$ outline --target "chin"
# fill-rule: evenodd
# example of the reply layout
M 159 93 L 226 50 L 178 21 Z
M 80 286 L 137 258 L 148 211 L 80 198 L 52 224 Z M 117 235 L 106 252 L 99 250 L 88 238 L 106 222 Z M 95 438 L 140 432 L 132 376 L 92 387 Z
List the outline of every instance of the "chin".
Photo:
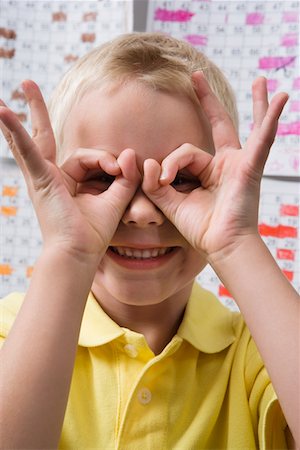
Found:
M 129 283 L 120 283 L 120 282 L 109 285 L 103 286 L 105 290 L 109 295 L 112 298 L 123 304 L 139 306 L 153 305 L 161 303 L 169 297 L 174 293 L 174 288 L 164 286 L 162 290 L 161 283 L 156 282 L 148 283 L 142 282 L 132 283 L 132 281 Z

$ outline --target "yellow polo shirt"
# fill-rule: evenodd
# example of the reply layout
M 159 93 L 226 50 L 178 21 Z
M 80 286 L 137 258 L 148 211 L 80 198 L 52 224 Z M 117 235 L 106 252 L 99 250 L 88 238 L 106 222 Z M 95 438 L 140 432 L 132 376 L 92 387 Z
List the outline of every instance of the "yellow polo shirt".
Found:
M 120 327 L 105 314 L 91 293 L 88 299 L 82 323 L 70 394 L 60 441 L 59 449 L 80 450 L 117 450 L 188 450 L 211 449 L 287 449 L 284 433 L 286 423 L 266 370 L 256 347 L 240 314 L 228 311 L 212 294 L 195 285 L 182 322 L 177 333 L 161 353 L 155 356 L 148 346 L 143 335 Z M 22 301 L 23 295 L 13 294 L 0 302 L 0 336 L 6 337 Z

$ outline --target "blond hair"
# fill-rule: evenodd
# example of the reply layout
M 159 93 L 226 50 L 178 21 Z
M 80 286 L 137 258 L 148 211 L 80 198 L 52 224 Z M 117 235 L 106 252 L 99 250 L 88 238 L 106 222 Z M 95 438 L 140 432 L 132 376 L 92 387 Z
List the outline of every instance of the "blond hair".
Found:
M 65 121 L 74 104 L 78 102 L 86 92 L 107 85 L 120 85 L 129 80 L 137 80 L 157 90 L 184 94 L 199 105 L 193 86 L 191 76 L 193 72 L 200 70 L 204 72 L 206 78 L 215 94 L 228 112 L 234 124 L 238 129 L 238 117 L 234 95 L 231 87 L 220 69 L 203 54 L 186 42 L 174 38 L 160 33 L 130 33 L 118 37 L 94 49 L 78 60 L 64 76 L 52 95 L 49 106 L 49 112 L 55 135 L 59 155 L 63 140 L 63 132 Z

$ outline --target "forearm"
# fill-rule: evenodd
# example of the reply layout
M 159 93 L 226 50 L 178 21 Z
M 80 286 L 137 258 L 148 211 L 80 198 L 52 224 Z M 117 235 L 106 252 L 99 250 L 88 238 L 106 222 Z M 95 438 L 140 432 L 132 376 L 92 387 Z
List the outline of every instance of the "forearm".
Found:
M 56 448 L 59 440 L 69 391 L 81 322 L 87 297 L 93 278 L 96 264 L 82 260 L 54 250 L 45 250 L 36 264 L 31 284 L 15 323 L 1 351 L 1 389 L 0 393 L 1 403 L 1 448 L 29 449 L 43 449 Z
M 220 278 L 234 297 L 244 317 L 248 327 L 256 343 L 264 361 L 289 426 L 298 445 L 300 444 L 299 422 L 300 414 L 300 405 L 299 401 L 300 387 L 299 345 L 300 339 L 300 301 L 297 293 L 283 275 L 261 238 L 257 235 L 246 239 L 232 252 L 222 256 L 218 254 L 212 261 L 212 265 Z

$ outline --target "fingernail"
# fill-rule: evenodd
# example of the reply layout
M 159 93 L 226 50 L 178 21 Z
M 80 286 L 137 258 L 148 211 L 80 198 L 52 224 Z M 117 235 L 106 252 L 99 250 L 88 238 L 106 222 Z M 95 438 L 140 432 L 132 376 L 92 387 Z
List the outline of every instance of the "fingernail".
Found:
M 160 176 L 160 180 L 166 180 L 168 177 L 167 170 L 165 169 L 163 169 L 161 174 Z

